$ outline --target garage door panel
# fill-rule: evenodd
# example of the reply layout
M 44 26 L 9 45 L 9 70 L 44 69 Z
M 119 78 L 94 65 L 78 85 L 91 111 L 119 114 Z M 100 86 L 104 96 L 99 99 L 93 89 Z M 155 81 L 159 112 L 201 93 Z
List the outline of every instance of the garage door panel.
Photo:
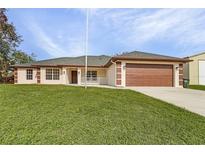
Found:
M 126 67 L 126 85 L 129 86 L 173 86 L 173 69 L 172 65 L 161 65 L 143 64 L 127 64 Z

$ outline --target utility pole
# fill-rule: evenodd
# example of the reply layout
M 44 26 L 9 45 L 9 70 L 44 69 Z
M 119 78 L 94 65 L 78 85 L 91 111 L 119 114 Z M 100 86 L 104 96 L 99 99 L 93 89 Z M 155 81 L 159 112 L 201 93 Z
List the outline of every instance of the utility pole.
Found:
M 85 43 L 85 89 L 87 89 L 87 66 L 88 62 L 87 64 L 88 59 L 87 59 L 88 45 L 88 35 L 89 21 L 89 8 L 87 8 L 86 11 L 86 28 Z

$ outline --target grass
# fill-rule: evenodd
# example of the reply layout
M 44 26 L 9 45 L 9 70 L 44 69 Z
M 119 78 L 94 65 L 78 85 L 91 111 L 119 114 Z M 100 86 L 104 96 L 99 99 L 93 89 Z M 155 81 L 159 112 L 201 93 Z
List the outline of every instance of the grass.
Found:
M 0 85 L 0 144 L 205 144 L 205 118 L 172 105 L 144 95 L 130 90 L 95 88 L 89 88 L 86 90 L 81 87 L 75 87 L 56 85 Z
M 189 88 L 192 89 L 201 90 L 205 90 L 205 85 L 189 85 Z

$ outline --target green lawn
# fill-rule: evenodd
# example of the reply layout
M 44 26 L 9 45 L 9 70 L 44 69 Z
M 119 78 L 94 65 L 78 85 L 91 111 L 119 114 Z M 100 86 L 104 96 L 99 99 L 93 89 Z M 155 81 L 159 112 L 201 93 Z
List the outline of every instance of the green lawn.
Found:
M 50 85 L 0 85 L 0 144 L 205 144 L 205 118 L 196 114 L 184 110 L 169 104 L 130 90 L 91 88 L 85 89 L 81 87 L 77 87 Z
M 203 85 L 189 85 L 189 88 L 192 89 L 201 90 L 205 90 L 205 86 Z

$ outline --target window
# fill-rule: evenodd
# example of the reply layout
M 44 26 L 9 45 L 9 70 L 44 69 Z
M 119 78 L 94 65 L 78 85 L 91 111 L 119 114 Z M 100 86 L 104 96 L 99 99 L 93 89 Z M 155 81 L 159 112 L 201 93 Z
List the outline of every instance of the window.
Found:
M 59 80 L 59 69 L 53 69 L 53 80 Z
M 59 80 L 60 72 L 59 74 L 59 69 L 46 69 L 46 80 Z
M 97 71 L 88 71 L 87 74 L 87 80 L 90 81 L 96 81 L 97 79 Z
M 52 80 L 52 69 L 46 69 L 46 80 Z
M 33 70 L 31 69 L 27 69 L 26 72 L 26 79 L 28 80 L 32 80 L 33 78 Z

